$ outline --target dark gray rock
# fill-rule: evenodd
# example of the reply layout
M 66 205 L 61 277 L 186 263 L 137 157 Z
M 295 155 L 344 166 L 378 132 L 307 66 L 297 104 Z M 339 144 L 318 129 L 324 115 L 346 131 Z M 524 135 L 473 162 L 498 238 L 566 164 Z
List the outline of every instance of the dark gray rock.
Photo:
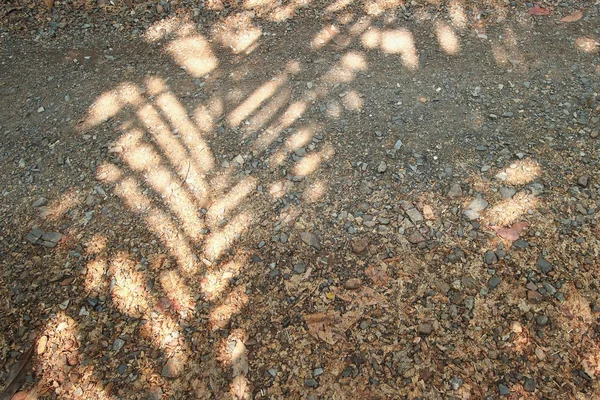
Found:
M 540 256 L 537 261 L 536 263 L 536 267 L 542 272 L 546 274 L 554 269 L 553 265 L 546 260 L 541 256 Z

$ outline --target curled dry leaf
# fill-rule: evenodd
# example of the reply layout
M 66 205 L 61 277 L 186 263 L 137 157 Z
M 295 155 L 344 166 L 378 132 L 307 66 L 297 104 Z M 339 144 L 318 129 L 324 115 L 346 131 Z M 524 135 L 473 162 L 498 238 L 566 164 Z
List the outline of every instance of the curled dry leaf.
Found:
M 514 223 L 511 227 L 507 228 L 496 226 L 490 226 L 490 229 L 494 230 L 498 236 L 510 241 L 514 241 L 519 239 L 521 234 L 523 230 L 529 226 L 529 223 L 524 221 Z
M 542 16 L 546 16 L 551 15 L 552 11 L 549 9 L 542 8 L 536 5 L 536 6 L 533 7 L 529 9 L 529 15 Z
M 569 23 L 578 21 L 583 17 L 583 13 L 582 10 L 579 10 L 575 12 L 562 18 L 561 19 L 560 21 L 564 23 Z

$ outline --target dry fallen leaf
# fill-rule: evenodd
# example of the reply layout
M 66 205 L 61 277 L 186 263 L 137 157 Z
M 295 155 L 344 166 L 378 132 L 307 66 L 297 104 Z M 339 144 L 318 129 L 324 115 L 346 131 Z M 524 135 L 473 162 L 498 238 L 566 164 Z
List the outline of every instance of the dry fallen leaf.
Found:
M 308 314 L 304 316 L 309 332 L 314 338 L 322 340 L 332 345 L 333 345 L 338 341 L 345 338 L 345 332 L 360 319 L 361 315 L 359 312 L 354 311 L 350 311 L 342 315 L 338 312 L 334 311 L 329 311 L 325 313 Z
M 0 400 L 10 400 L 13 396 L 18 390 L 25 381 L 26 375 L 28 370 L 27 366 L 33 354 L 34 347 L 33 345 L 24 353 L 23 353 L 17 362 L 12 368 L 8 377 L 6 380 L 7 384 L 5 388 L 0 394 Z
M 55 0 L 44 0 L 44 2 L 48 9 L 51 9 L 53 7 L 54 1 Z
M 552 12 L 551 10 L 539 7 L 540 6 L 535 6 L 529 9 L 529 13 L 530 15 L 541 16 L 547 16 L 551 14 Z
M 560 21 L 565 23 L 569 23 L 578 21 L 583 17 L 583 13 L 582 10 L 579 10 L 569 15 L 562 18 L 561 19 Z
M 247 395 L 248 387 L 249 389 L 248 381 L 245 376 L 241 375 L 237 375 L 233 380 L 232 385 L 232 390 L 237 399 L 244 399 L 248 397 Z
M 530 225 L 526 221 L 522 221 L 514 224 L 509 228 L 507 228 L 496 226 L 490 226 L 490 229 L 494 230 L 498 236 L 510 241 L 514 241 L 519 239 L 522 231 Z
M 364 273 L 378 286 L 385 286 L 388 282 L 390 278 L 389 277 L 384 269 L 380 266 L 374 265 L 370 265 Z

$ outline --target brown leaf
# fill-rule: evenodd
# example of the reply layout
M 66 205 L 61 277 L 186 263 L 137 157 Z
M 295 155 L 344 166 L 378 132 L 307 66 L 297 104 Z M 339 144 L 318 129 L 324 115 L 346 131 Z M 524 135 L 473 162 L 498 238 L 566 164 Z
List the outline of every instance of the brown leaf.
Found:
M 23 353 L 17 362 L 13 367 L 6 382 L 7 382 L 7 386 L 5 388 L 0 394 L 0 400 L 10 400 L 15 394 L 24 382 L 26 377 L 27 369 L 26 367 L 33 354 L 34 347 L 33 345 L 24 353 Z
M 54 4 L 54 0 L 44 0 L 44 2 L 48 9 L 51 9 L 52 8 Z
M 579 10 L 569 15 L 562 18 L 561 19 L 560 21 L 564 23 L 569 23 L 578 21 L 583 17 L 583 13 L 582 10 Z
M 378 286 L 386 286 L 390 278 L 389 277 L 384 269 L 380 266 L 370 265 L 364 273 Z
M 542 8 L 537 5 L 529 9 L 529 15 L 542 16 L 546 16 L 551 15 L 552 11 L 548 9 Z
M 348 312 L 342 315 L 338 312 L 334 311 L 329 311 L 326 313 L 309 314 L 304 316 L 306 322 L 309 330 L 309 334 L 317 339 L 319 339 L 333 345 L 338 341 L 345 338 L 345 332 L 360 319 L 361 313 L 354 311 Z
M 520 235 L 523 230 L 529 226 L 529 223 L 525 222 L 526 221 L 522 221 L 514 224 L 509 228 L 500 227 L 496 226 L 490 226 L 490 229 L 494 230 L 498 236 L 510 241 L 514 241 L 519 239 Z

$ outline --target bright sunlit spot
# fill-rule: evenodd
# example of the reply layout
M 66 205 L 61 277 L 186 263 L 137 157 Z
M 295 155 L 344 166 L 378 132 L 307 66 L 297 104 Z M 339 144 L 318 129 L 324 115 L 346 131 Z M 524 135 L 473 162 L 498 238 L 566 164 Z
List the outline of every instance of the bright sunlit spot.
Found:
M 412 70 L 418 70 L 419 60 L 412 33 L 404 29 L 400 29 L 398 30 L 392 30 L 386 31 L 382 34 L 381 47 L 384 52 L 390 54 L 400 54 L 403 64 L 408 68 Z
M 436 35 L 440 46 L 444 52 L 450 55 L 457 55 L 460 49 L 460 45 L 457 37 L 455 33 L 450 26 L 440 21 L 435 28 Z

